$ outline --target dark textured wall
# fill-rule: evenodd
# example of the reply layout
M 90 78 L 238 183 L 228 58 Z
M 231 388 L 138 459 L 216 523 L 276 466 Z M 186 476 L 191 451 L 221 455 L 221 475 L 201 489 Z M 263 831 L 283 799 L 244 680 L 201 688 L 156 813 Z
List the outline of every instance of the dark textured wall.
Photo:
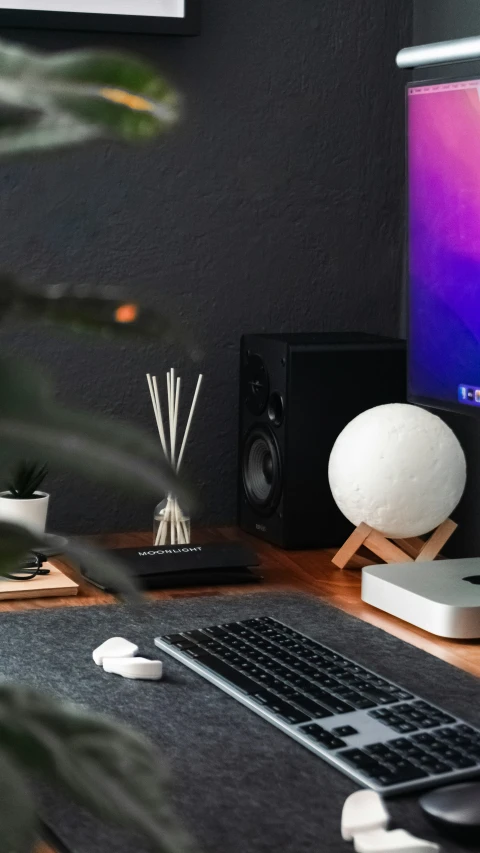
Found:
M 448 549 L 451 556 L 480 556 L 480 421 L 476 418 L 459 414 L 449 414 L 441 412 L 442 418 L 448 422 L 458 437 L 465 451 L 467 459 L 467 486 L 461 504 L 453 516 L 460 526 Z M 419 44 L 471 36 L 480 34 L 480 4 L 475 0 L 415 0 L 414 15 L 414 41 Z M 426 79 L 480 75 L 480 61 L 475 61 L 417 70 L 414 74 L 415 79 Z
M 188 457 L 191 478 L 199 487 L 204 519 L 230 522 L 235 516 L 237 417 L 237 369 L 239 338 L 243 331 L 361 330 L 389 334 L 397 332 L 402 258 L 403 136 L 403 78 L 394 65 L 395 52 L 411 40 L 411 3 L 370 0 L 349 3 L 279 0 L 274 4 L 249 0 L 205 0 L 202 35 L 195 38 L 96 35 L 19 31 L 7 35 L 49 50 L 87 44 L 109 44 L 137 51 L 154 61 L 184 95 L 184 121 L 168 138 L 134 151 L 107 145 L 44 159 L 0 166 L 0 253 L 2 264 L 37 282 L 69 279 L 128 284 L 136 295 L 178 316 L 205 349 L 205 384 Z M 161 345 L 118 347 L 39 329 L 21 327 L 1 332 L 1 348 L 40 360 L 56 377 L 61 399 L 154 428 L 144 375 L 177 363 L 191 374 L 191 388 L 197 368 L 186 365 L 178 352 L 165 352 Z M 53 494 L 51 527 L 75 531 L 148 527 L 152 507 L 66 476 L 49 480 Z
M 480 7 L 477 0 L 414 0 L 414 43 L 420 44 L 457 38 L 461 38 L 479 34 Z

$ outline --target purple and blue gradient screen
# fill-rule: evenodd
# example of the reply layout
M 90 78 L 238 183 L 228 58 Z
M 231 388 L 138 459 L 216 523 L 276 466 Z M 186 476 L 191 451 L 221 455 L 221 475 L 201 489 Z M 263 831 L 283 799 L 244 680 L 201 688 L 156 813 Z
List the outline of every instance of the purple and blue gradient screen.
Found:
M 408 87 L 409 276 L 410 282 L 409 311 L 409 391 L 412 398 L 435 401 L 441 406 L 458 408 L 459 404 L 478 408 L 480 415 L 480 80 Z

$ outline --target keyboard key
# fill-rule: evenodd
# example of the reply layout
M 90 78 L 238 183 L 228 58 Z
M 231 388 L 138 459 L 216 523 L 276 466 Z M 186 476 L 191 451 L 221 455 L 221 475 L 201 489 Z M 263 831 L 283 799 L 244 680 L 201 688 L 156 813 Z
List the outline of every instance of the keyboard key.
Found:
M 412 694 L 410 694 L 405 691 L 401 690 L 394 686 L 389 687 L 389 693 L 395 701 L 402 701 L 414 698 L 413 697 Z
M 181 634 L 172 634 L 170 635 L 166 635 L 161 637 L 161 639 L 170 644 L 182 650 L 190 647 L 195 644 L 192 640 L 188 639 Z
M 474 729 L 470 726 L 466 724 L 460 724 L 455 727 L 455 731 L 473 740 L 480 740 L 480 732 Z
M 209 641 L 211 638 L 200 630 L 194 630 L 192 631 L 184 632 L 184 637 L 195 643 L 202 645 Z
M 432 756 L 427 759 L 421 761 L 423 762 L 418 762 L 420 766 L 430 774 L 433 775 L 439 775 L 451 772 L 451 767 L 448 765 L 438 760 L 435 760 Z
M 356 709 L 361 710 L 372 708 L 375 703 L 371 700 L 357 692 L 346 687 L 335 689 L 335 693 L 339 695 L 342 699 L 346 701 Z
M 202 665 L 206 666 L 216 674 L 224 678 L 247 695 L 251 695 L 258 690 L 259 685 L 254 681 L 232 667 L 228 664 L 209 654 L 205 654 L 200 658 Z
M 365 688 L 357 688 L 369 698 L 373 700 L 378 704 L 385 704 L 392 703 L 395 699 L 385 691 L 377 688 Z
M 305 660 L 314 664 L 320 665 L 323 661 L 323 657 L 316 652 L 307 648 L 306 649 L 304 645 L 301 652 L 301 657 Z
M 454 747 L 460 749 L 464 752 L 468 753 L 472 745 L 472 741 L 470 739 L 463 737 L 457 735 L 451 742 Z
M 436 739 L 431 734 L 425 733 L 420 733 L 418 734 L 412 735 L 412 741 L 426 747 L 427 749 L 431 749 L 432 746 L 436 744 Z
M 231 634 L 238 636 L 243 636 L 251 632 L 248 627 L 244 623 L 238 622 L 240 623 L 231 623 L 222 627 L 226 630 Z
M 368 716 L 369 716 L 382 722 L 386 719 L 393 717 L 393 711 L 383 708 L 379 709 L 375 709 L 369 712 Z
M 398 753 L 402 755 L 420 766 L 424 767 L 426 763 L 429 763 L 434 757 L 430 755 L 419 747 L 412 745 L 411 748 L 400 753 Z
M 414 724 L 397 718 L 387 723 L 394 731 L 405 734 L 417 731 L 418 727 Z
M 315 694 L 316 698 L 319 699 L 320 703 L 331 710 L 334 714 L 341 714 L 350 712 L 354 710 L 353 706 L 341 699 L 325 691 L 318 690 Z
M 476 744 L 472 743 L 469 748 L 468 754 L 472 757 L 476 759 L 477 763 L 480 764 L 480 744 Z
M 302 731 L 314 740 L 329 750 L 335 750 L 346 746 L 346 742 L 324 729 L 320 726 L 316 724 L 311 724 L 306 726 L 302 726 Z
M 342 686 L 341 682 L 334 678 L 322 673 L 318 673 L 313 680 L 314 683 L 321 688 L 337 693 L 339 688 L 343 687 Z
M 368 682 L 375 687 L 382 689 L 390 690 L 391 686 L 389 682 L 370 673 L 366 673 L 369 677 Z
M 300 659 L 298 659 L 298 663 L 296 663 L 294 667 L 295 671 L 300 673 L 308 678 L 315 679 L 317 672 L 315 668 L 311 666 L 307 663 Z
M 336 662 L 325 662 L 321 667 L 324 672 L 334 677 L 341 679 L 345 684 L 350 685 L 351 681 L 353 680 L 349 672 L 344 667 L 340 665 Z
M 200 646 L 191 644 L 189 647 L 184 647 L 182 650 L 183 652 L 194 659 L 202 659 L 206 656 L 208 656 L 208 652 Z
M 411 705 L 415 707 L 421 709 L 425 712 L 430 713 L 435 711 L 436 709 L 431 705 L 425 701 L 423 700 L 415 700 Z
M 322 691 L 316 689 L 314 684 L 310 681 L 299 674 L 287 675 L 286 679 L 289 683 L 295 687 L 297 691 L 313 696 L 314 698 L 318 698 L 317 694 L 323 695 Z
M 354 727 L 347 725 L 343 726 L 337 727 L 331 730 L 335 734 L 339 737 L 347 737 L 352 736 L 358 734 L 358 731 Z
M 342 759 L 348 764 L 360 770 L 368 775 L 373 777 L 378 774 L 387 769 L 378 761 L 374 757 L 359 749 L 350 749 L 342 751 L 337 756 Z
M 455 718 L 445 713 L 436 712 L 434 718 L 438 725 L 445 725 L 452 724 L 456 722 Z
M 456 747 L 464 751 L 468 752 L 473 742 L 468 738 L 461 735 L 453 728 L 448 728 L 446 729 L 437 729 L 435 732 L 435 737 L 450 745 L 452 747 Z
M 278 697 L 271 694 L 267 695 L 267 691 L 255 695 L 253 698 L 261 704 L 267 707 L 283 720 L 292 724 L 298 724 L 303 723 L 312 718 L 311 717 Z
M 354 663 L 347 660 L 343 660 L 343 665 L 349 672 L 356 676 L 360 676 L 363 678 L 367 678 L 371 681 L 377 677 L 372 673 L 370 673 L 362 667 Z
M 418 727 L 414 724 L 409 722 L 396 714 L 397 708 L 393 709 L 393 710 L 380 708 L 369 712 L 369 716 L 370 716 L 397 732 L 404 734 L 416 731 Z
M 428 777 L 428 772 L 416 766 L 412 763 L 408 761 L 404 761 L 391 770 L 387 768 L 382 768 L 380 773 L 371 775 L 375 781 L 384 786 L 390 786 L 402 784 L 411 781 L 413 781 Z
M 203 629 L 204 633 L 215 638 L 225 637 L 228 636 L 228 632 L 225 629 L 218 626 L 214 626 Z
M 332 712 L 313 700 L 300 693 L 294 692 L 289 695 L 288 699 L 303 710 L 308 712 L 312 718 L 324 718 L 332 716 Z
M 440 757 L 455 769 L 465 769 L 477 766 L 476 760 L 455 750 L 452 750 L 447 753 L 445 753 Z
M 438 740 L 428 749 L 431 751 L 442 761 L 446 762 L 452 767 L 456 769 L 461 769 L 476 766 L 477 762 L 474 758 L 468 757 L 457 750 L 451 748 L 447 742 Z
M 227 648 L 217 641 L 212 639 L 202 644 L 202 647 L 208 649 L 210 652 L 220 656 L 220 657 L 224 654 L 228 652 Z
M 391 749 L 386 744 L 378 743 L 365 747 L 365 751 L 369 754 L 374 756 L 374 758 L 379 760 L 382 764 L 386 764 L 394 766 L 401 765 L 405 760 L 402 756 Z
M 395 739 L 388 741 L 387 744 L 390 747 L 403 754 L 407 754 L 410 749 L 419 749 L 410 739 L 404 738 L 395 738 Z
M 422 711 L 425 715 L 434 720 L 437 720 L 437 725 L 448 725 L 456 722 L 455 718 L 437 708 L 422 700 L 417 700 L 412 703 L 412 707 Z

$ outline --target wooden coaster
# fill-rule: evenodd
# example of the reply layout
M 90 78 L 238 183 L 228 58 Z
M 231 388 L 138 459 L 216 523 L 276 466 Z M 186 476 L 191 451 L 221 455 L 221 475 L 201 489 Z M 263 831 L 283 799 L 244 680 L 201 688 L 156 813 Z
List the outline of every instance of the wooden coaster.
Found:
M 49 575 L 40 575 L 31 580 L 22 581 L 9 579 L 0 579 L 0 600 L 11 599 L 20 599 L 76 595 L 79 588 L 79 584 L 72 580 L 52 564 L 46 561 L 42 567 L 50 569 Z

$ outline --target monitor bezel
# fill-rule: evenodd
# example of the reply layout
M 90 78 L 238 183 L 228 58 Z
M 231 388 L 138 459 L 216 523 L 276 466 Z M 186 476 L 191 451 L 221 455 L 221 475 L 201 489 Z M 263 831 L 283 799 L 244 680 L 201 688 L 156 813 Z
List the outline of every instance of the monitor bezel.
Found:
M 458 413 L 472 417 L 480 418 L 480 406 L 464 405 L 457 401 L 448 401 L 416 395 L 411 392 L 410 366 L 410 342 L 411 338 L 410 327 L 410 300 L 411 294 L 410 271 L 410 249 L 409 245 L 410 239 L 409 216 L 409 171 L 408 118 L 408 94 L 410 89 L 431 85 L 440 85 L 445 83 L 466 82 L 478 80 L 480 85 L 480 71 L 475 74 L 443 77 L 435 77 L 419 80 L 409 81 L 405 87 L 405 125 L 406 129 L 405 138 L 405 195 L 406 227 L 405 231 L 406 259 L 407 297 L 406 301 L 407 319 L 407 398 L 408 402 L 430 408 L 438 409 L 444 411 Z

